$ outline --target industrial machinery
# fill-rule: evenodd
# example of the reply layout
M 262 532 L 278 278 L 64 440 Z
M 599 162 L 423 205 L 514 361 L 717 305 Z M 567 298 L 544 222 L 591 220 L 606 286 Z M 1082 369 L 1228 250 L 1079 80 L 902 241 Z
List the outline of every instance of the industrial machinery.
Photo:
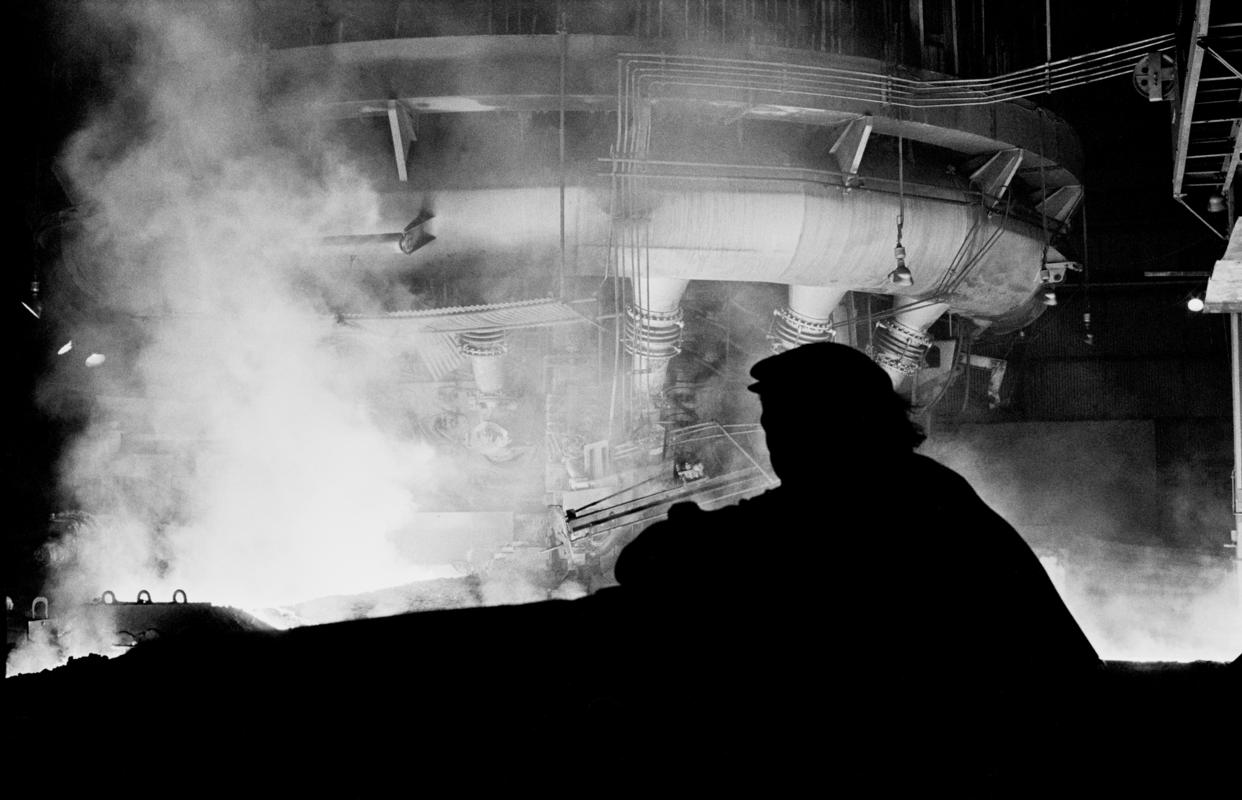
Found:
M 351 346 L 394 349 L 393 371 L 403 374 L 400 405 L 418 437 L 447 452 L 470 478 L 423 507 L 435 513 L 511 513 L 509 547 L 555 557 L 556 570 L 604 575 L 620 544 L 678 499 L 721 504 L 773 486 L 744 373 L 756 359 L 811 342 L 838 341 L 867 351 L 918 407 L 931 406 L 957 374 L 975 365 L 990 371 L 990 396 L 999 403 L 1003 361 L 971 361 L 968 343 L 976 337 L 1019 329 L 1056 303 L 1056 288 L 1077 265 L 1075 214 L 1083 196 L 1081 152 L 1075 131 L 1037 103 L 1040 95 L 1134 72 L 1136 60 L 1159 66 L 1172 37 L 1159 37 L 1057 62 L 1021 36 L 1000 49 L 985 27 L 1030 11 L 963 0 L 951 4 L 855 3 L 841 1 L 568 3 L 538 2 L 350 4 L 260 3 L 256 31 L 267 109 L 306 125 L 342 152 L 375 189 L 376 212 L 363 224 L 347 216 L 305 248 L 308 260 L 336 266 L 359 285 L 398 286 L 381 300 L 342 306 L 325 324 Z M 83 297 L 98 295 L 87 253 L 67 247 L 64 266 Z M 453 557 L 478 571 L 505 557 L 502 536 Z M 119 417 L 141 418 L 141 398 L 111 398 Z M 95 223 L 86 208 L 67 224 L 72 238 Z

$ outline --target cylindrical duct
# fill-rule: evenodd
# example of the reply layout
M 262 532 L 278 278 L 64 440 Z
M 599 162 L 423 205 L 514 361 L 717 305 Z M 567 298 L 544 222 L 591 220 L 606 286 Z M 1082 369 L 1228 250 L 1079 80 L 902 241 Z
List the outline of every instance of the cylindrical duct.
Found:
M 476 386 L 480 394 L 493 396 L 504 394 L 503 358 L 508 348 L 506 332 L 502 330 L 487 330 L 485 331 L 466 331 L 458 335 L 458 346 L 461 353 L 469 357 Z
M 925 332 L 948 308 L 948 304 L 938 303 L 923 305 L 915 298 L 900 298 L 898 302 L 898 312 L 892 317 L 877 323 L 873 335 L 873 341 L 870 351 L 872 357 L 889 375 L 895 389 L 900 387 L 906 378 L 916 372 L 922 364 L 923 357 L 933 341 Z
M 625 330 L 625 348 L 632 358 L 632 384 L 635 398 L 637 417 L 648 417 L 655 410 L 658 396 L 662 394 L 669 360 L 679 353 L 684 325 L 680 300 L 689 281 L 675 278 L 644 278 L 633 281 L 634 299 L 626 307 Z
M 842 287 L 823 286 L 790 285 L 789 290 L 789 301 L 787 306 L 777 308 L 774 312 L 775 319 L 769 338 L 773 352 L 778 353 L 809 343 L 832 341 L 834 337 L 831 316 L 848 290 Z

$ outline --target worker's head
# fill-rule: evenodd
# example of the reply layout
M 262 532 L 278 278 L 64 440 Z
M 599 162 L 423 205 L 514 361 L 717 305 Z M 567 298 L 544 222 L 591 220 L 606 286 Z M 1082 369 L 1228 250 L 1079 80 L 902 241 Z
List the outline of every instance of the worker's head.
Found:
M 909 418 L 909 403 L 894 391 L 889 375 L 861 351 L 836 343 L 818 343 L 798 347 L 760 361 L 750 371 L 756 382 L 748 388 L 758 394 L 762 405 L 762 421 L 774 469 L 784 482 L 798 482 L 823 474 L 828 464 L 869 462 L 908 452 L 924 440 L 922 432 Z

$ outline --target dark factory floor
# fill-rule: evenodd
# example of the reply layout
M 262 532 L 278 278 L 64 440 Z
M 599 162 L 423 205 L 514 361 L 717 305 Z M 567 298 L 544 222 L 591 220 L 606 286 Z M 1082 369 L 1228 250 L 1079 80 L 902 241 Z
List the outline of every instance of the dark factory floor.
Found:
M 724 659 L 708 670 L 697 657 L 665 653 L 640 613 L 609 589 L 580 600 L 409 614 L 276 631 L 217 631 L 203 636 L 170 636 L 140 645 L 121 658 L 77 658 L 61 669 L 6 679 L 7 731 L 61 753 L 131 751 L 139 740 L 146 754 L 169 749 L 167 761 L 148 756 L 148 765 L 193 762 L 199 746 L 223 743 L 264 753 L 303 756 L 344 747 L 398 747 L 422 767 L 504 758 L 580 758 L 580 748 L 616 748 L 641 771 L 670 753 L 686 775 L 717 758 L 740 758 L 734 769 L 714 772 L 714 781 L 771 775 L 774 787 L 797 776 L 829 782 L 865 779 L 876 788 L 950 787 L 994 792 L 1082 775 L 1114 788 L 1187 774 L 1210 780 L 1227 777 L 1242 700 L 1242 661 L 1178 663 L 1105 662 L 1091 685 L 1027 686 L 1009 696 L 981 698 L 977 706 L 951 707 L 926 695 L 918 676 L 929 666 L 913 656 L 901 664 L 869 664 L 866 654 L 838 654 L 826 641 L 813 669 L 787 661 L 799 647 L 758 655 L 742 640 L 708 642 Z M 785 633 L 807 639 L 796 609 L 765 622 Z M 719 631 L 719 622 L 700 609 L 701 630 Z M 988 668 L 1003 675 L 1009 666 L 997 662 Z M 904 770 L 871 772 L 899 762 Z

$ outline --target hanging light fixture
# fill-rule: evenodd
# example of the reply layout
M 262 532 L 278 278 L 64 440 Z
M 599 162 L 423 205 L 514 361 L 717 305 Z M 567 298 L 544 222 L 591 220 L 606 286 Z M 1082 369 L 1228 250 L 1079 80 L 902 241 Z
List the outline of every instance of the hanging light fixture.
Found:
M 1057 297 L 1054 287 L 1049 286 L 1042 292 L 1042 301 L 1045 306 L 1053 306 L 1057 305 Z
M 895 248 L 896 266 L 889 274 L 888 279 L 892 285 L 906 287 L 913 285 L 912 275 L 905 263 L 905 248 L 899 243 Z
M 896 261 L 896 266 L 888 275 L 889 282 L 895 286 L 902 287 L 908 287 L 913 285 L 912 273 L 906 265 L 905 260 L 906 253 L 902 241 L 904 221 L 904 158 L 903 137 L 898 136 L 898 166 L 899 188 L 899 212 L 897 218 L 897 238 L 894 253 Z
M 1207 210 L 1211 213 L 1217 213 L 1224 212 L 1227 207 L 1225 199 L 1220 193 L 1214 192 L 1208 199 L 1208 203 Z

